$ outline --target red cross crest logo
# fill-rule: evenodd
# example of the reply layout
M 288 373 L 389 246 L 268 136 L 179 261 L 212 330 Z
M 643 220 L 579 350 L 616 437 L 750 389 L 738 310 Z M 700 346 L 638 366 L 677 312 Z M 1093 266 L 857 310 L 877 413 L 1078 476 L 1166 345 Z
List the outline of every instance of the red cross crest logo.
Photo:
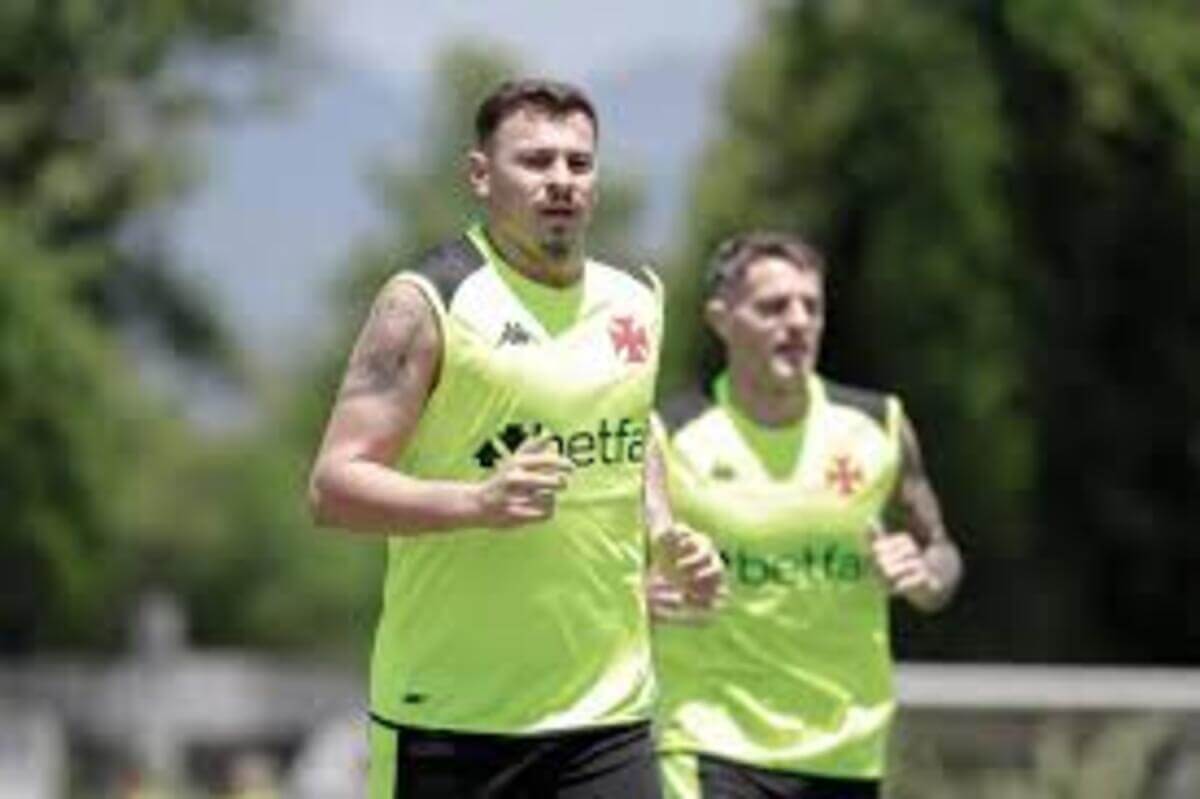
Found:
M 840 495 L 844 497 L 852 495 L 864 481 L 864 476 L 862 471 L 850 455 L 836 455 L 826 470 L 825 477 L 827 486 L 835 490 Z
M 637 323 L 634 317 L 629 315 L 614 316 L 610 323 L 608 330 L 615 353 L 627 363 L 644 363 L 647 359 L 649 347 L 649 342 L 645 327 Z

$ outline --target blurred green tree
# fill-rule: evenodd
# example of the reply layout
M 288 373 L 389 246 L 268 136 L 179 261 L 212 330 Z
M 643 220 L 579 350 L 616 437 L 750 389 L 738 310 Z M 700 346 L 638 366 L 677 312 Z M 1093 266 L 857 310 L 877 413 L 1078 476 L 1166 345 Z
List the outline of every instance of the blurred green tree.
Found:
M 1009 173 L 1011 204 L 1025 263 L 1036 275 L 1037 305 L 1028 324 L 1035 336 L 1027 353 L 1040 451 L 1037 510 L 1044 559 L 1058 564 L 1055 580 L 1071 588 L 1060 638 L 1075 657 L 1142 662 L 1198 662 L 1197 637 L 1180 633 L 1180 610 L 1200 604 L 1200 588 L 1192 577 L 1200 561 L 1200 543 L 1194 533 L 1200 518 L 1200 379 L 1191 364 L 1200 343 L 1200 64 L 1200 8 L 1184 0 L 1132 5 L 1115 2 L 1015 0 L 974 12 L 997 74 L 1016 157 Z M 1087 630 L 1087 635 L 1071 636 L 1074 626 Z
M 120 538 L 131 520 L 124 513 L 140 492 L 155 493 L 154 479 L 167 479 L 149 464 L 160 448 L 153 435 L 163 412 L 137 397 L 138 377 L 122 344 L 134 333 L 143 341 L 158 341 L 189 362 L 230 370 L 235 364 L 233 349 L 214 313 L 171 273 L 147 219 L 182 187 L 187 171 L 183 137 L 204 107 L 205 95 L 180 66 L 184 59 L 236 47 L 247 53 L 273 40 L 277 8 L 274 0 L 200 2 L 171 0 L 107 3 L 84 0 L 15 0 L 0 5 L 0 308 L 0 502 L 8 520 L 0 534 L 0 579 L 6 584 L 6 600 L 0 613 L 0 651 L 24 651 L 37 646 L 110 642 L 119 625 L 112 604 L 124 570 Z
M 56 256 L 38 245 L 10 214 L 0 213 L 0 503 L 6 518 L 0 537 L 0 581 L 5 585 L 5 601 L 0 607 L 0 651 L 22 650 L 36 643 L 86 635 L 92 616 L 88 609 L 98 604 L 113 566 L 109 538 L 114 523 L 112 507 L 106 502 L 116 485 L 108 462 L 131 444 L 125 412 L 131 405 L 120 380 L 121 363 L 96 334 L 96 328 L 78 315 L 70 296 L 72 274 L 88 266 L 83 260 Z
M 1200 35 L 1200 11 L 1185 1 L 1136 6 L 1108 0 L 921 3 L 914 0 L 773 3 L 725 88 L 725 124 L 696 177 L 690 234 L 671 282 L 675 322 L 669 351 L 668 388 L 687 382 L 712 359 L 708 344 L 693 335 L 699 309 L 697 270 L 720 238 L 748 227 L 783 227 L 809 235 L 829 255 L 831 307 L 822 369 L 836 379 L 898 390 L 915 419 L 953 528 L 961 534 L 968 558 L 968 579 L 960 601 L 938 625 L 910 625 L 902 612 L 902 650 L 909 654 L 1020 659 L 1196 659 L 1196 648 L 1178 633 L 1176 609 L 1197 601 L 1190 573 L 1200 552 L 1191 531 L 1200 517 L 1197 378 L 1187 363 L 1200 338 L 1195 261 L 1200 183 L 1200 59 L 1191 43 Z
M 95 268 L 78 277 L 74 292 L 81 305 L 103 322 L 137 326 L 170 346 L 176 355 L 228 367 L 233 349 L 209 307 L 168 270 L 164 251 L 143 218 L 178 193 L 192 173 L 184 136 L 209 108 L 212 97 L 182 65 L 187 58 L 199 58 L 216 47 L 250 56 L 268 47 L 275 38 L 279 0 L 152 1 L 108 3 L 85 0 L 12 0 L 0 10 L 0 197 L 44 245 L 57 251 L 91 249 Z

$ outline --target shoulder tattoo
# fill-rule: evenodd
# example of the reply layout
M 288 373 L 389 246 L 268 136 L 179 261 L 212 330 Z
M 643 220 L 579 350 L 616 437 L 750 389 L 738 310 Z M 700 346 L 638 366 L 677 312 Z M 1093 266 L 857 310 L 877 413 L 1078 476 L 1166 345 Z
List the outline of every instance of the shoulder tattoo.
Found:
M 342 390 L 342 397 L 389 393 L 402 385 L 418 348 L 428 337 L 433 318 L 427 302 L 416 287 L 394 279 L 380 293 L 353 349 Z

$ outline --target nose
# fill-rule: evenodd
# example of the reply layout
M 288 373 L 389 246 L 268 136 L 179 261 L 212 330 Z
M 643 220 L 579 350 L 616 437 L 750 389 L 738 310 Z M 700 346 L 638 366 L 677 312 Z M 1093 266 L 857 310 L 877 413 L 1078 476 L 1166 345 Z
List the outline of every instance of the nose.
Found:
M 546 173 L 546 182 L 547 190 L 554 196 L 569 196 L 573 185 L 572 173 L 565 158 L 556 158 Z
M 788 304 L 787 312 L 784 319 L 790 328 L 802 328 L 807 326 L 811 321 L 811 315 L 808 308 L 803 301 L 794 300 Z

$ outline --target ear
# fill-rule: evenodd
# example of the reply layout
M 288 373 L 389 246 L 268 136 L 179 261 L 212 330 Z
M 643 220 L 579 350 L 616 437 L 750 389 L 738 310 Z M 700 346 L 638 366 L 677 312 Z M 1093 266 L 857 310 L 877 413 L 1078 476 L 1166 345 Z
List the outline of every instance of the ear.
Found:
M 715 297 L 707 301 L 704 310 L 704 318 L 708 325 L 722 341 L 727 341 L 728 335 L 730 309 L 725 300 L 719 297 Z
M 490 197 L 490 160 L 488 154 L 482 150 L 475 148 L 468 153 L 467 172 L 468 181 L 475 198 L 482 201 Z

